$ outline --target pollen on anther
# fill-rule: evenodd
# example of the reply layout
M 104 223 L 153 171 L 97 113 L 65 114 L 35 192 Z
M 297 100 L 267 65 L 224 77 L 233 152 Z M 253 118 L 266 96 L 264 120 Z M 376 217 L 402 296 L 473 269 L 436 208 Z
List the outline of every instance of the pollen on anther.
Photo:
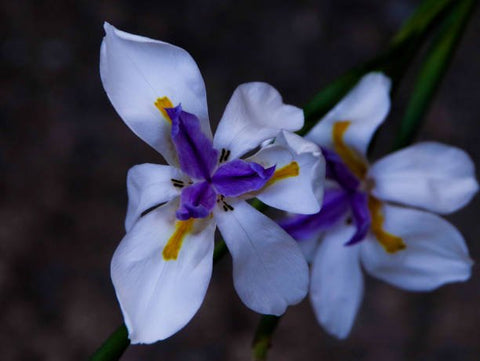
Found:
M 174 187 L 181 188 L 185 187 L 184 186 L 184 182 L 183 181 L 172 178 L 171 181 Z
M 231 151 L 229 150 L 227 150 L 225 156 L 224 157 L 224 161 L 227 161 L 230 155 Z
M 219 164 L 220 163 L 227 161 L 230 155 L 231 151 L 224 148 L 222 148 L 221 153 L 219 160 Z

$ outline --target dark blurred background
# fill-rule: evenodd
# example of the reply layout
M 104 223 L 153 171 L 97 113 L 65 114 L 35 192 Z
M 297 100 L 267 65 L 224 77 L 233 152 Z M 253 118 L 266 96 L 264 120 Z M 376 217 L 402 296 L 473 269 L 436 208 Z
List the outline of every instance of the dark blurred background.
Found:
M 170 42 L 187 49 L 195 58 L 205 78 L 211 119 L 215 125 L 236 85 L 252 80 L 267 81 L 279 89 L 287 102 L 302 106 L 322 87 L 349 68 L 377 54 L 418 3 L 412 0 L 304 1 L 239 1 L 223 0 L 187 1 L 1 1 L 0 30 L 0 170 L 0 360 L 84 360 L 123 321 L 109 277 L 110 257 L 124 233 L 123 223 L 127 200 L 125 182 L 126 171 L 137 163 L 158 162 L 162 159 L 123 124 L 104 94 L 98 72 L 99 49 L 105 20 L 126 31 Z M 342 343 L 328 336 L 318 325 L 307 301 L 288 310 L 275 336 L 270 360 L 480 360 L 480 291 L 478 266 L 474 266 L 473 277 L 468 283 L 448 285 L 430 294 L 407 293 L 369 278 L 365 299 L 350 338 Z M 249 360 L 251 338 L 259 316 L 242 306 L 232 287 L 230 260 L 228 256 L 217 266 L 205 301 L 199 313 L 187 327 L 168 340 L 150 346 L 131 346 L 122 360 Z M 480 134 L 479 130 L 480 68 L 480 17 L 474 16 L 418 138 L 441 141 L 466 149 L 479 166 Z M 479 197 L 467 207 L 449 218 L 466 236 L 473 259 L 480 259 Z M 378 138 L 375 157 L 389 150 L 410 87 L 407 83 L 399 92 L 389 120 Z

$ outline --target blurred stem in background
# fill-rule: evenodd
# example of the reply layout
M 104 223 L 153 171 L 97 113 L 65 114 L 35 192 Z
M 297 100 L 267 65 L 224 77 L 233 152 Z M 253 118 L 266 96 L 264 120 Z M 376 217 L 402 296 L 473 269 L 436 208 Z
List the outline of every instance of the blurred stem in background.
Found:
M 403 121 L 396 144 L 397 148 L 408 144 L 414 135 L 443 76 L 477 0 L 424 0 L 395 36 L 387 50 L 379 56 L 364 64 L 352 69 L 327 86 L 319 93 L 304 107 L 305 121 L 305 127 L 298 133 L 303 135 L 309 131 L 356 83 L 363 75 L 371 71 L 382 71 L 392 78 L 394 88 L 398 87 L 400 81 L 427 37 L 436 26 L 441 23 L 440 29 L 427 53 L 425 61 L 421 69 Z M 112 361 L 120 358 L 129 345 L 128 332 L 125 325 L 121 325 L 99 348 L 91 357 L 90 361 Z M 266 360 L 272 337 L 280 318 L 272 315 L 263 315 L 257 328 L 252 345 L 253 356 L 256 361 Z M 213 259 L 215 265 L 228 251 L 224 242 L 220 240 L 215 247 Z M 263 209 L 264 205 L 260 202 L 251 204 L 258 209 Z
M 328 85 L 304 106 L 305 126 L 298 134 L 304 135 L 356 84 L 363 75 L 371 71 L 382 71 L 392 79 L 394 89 L 398 87 L 400 81 L 409 66 L 421 48 L 423 43 L 431 32 L 445 17 L 457 0 L 424 0 L 396 34 L 385 52 L 361 65 L 353 68 Z
M 91 361 L 119 360 L 122 355 L 127 348 L 130 344 L 130 340 L 128 338 L 128 331 L 125 325 L 123 324 L 115 330 L 110 336 L 91 357 L 90 360 Z
M 427 0 L 422 2 L 415 12 L 393 39 L 388 50 L 377 58 L 357 68 L 351 70 L 330 84 L 309 103 L 304 108 L 306 123 L 300 134 L 304 135 L 352 88 L 363 75 L 371 71 L 383 71 L 392 78 L 394 89 L 398 87 L 401 80 L 430 31 L 438 25 L 438 29 L 422 63 L 421 67 L 395 142 L 395 150 L 404 147 L 412 141 L 428 109 L 436 90 L 445 74 L 470 17 L 478 0 L 451 1 Z M 270 315 L 262 315 L 256 330 L 252 346 L 253 360 L 258 361 L 267 361 L 268 350 L 271 346 L 273 334 L 280 318 Z
M 453 57 L 454 53 L 477 2 L 476 0 L 465 0 L 459 2 L 448 15 L 441 25 L 429 48 L 419 71 L 416 82 L 404 115 L 394 147 L 396 149 L 404 147 L 410 143 L 414 137 L 427 111 L 435 93 L 438 88 Z

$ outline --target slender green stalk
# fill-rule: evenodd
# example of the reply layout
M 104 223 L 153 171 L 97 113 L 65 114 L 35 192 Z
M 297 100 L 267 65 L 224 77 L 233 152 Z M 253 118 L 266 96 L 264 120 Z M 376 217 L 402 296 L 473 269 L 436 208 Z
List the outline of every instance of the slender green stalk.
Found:
M 271 346 L 271 341 L 274 333 L 281 318 L 276 316 L 270 315 L 262 315 L 259 323 L 256 330 L 252 344 L 252 352 L 254 361 L 263 361 L 267 360 L 268 351 Z
M 463 0 L 457 2 L 448 17 L 444 20 L 429 49 L 420 69 L 413 92 L 411 96 L 395 142 L 395 149 L 401 148 L 409 144 L 414 137 L 424 117 L 452 59 L 465 28 L 477 2 L 476 0 Z
M 89 359 L 91 361 L 110 361 L 119 360 L 122 355 L 130 344 L 130 340 L 128 338 L 128 332 L 126 326 L 123 324 L 115 330 L 109 337 L 97 350 Z
M 321 92 L 314 96 L 312 100 L 304 106 L 305 124 L 303 129 L 297 133 L 301 135 L 306 134 L 318 121 L 323 116 L 352 88 L 364 74 L 373 71 L 382 71 L 388 75 L 392 80 L 395 88 L 396 87 L 425 40 L 435 26 L 444 19 L 451 7 L 454 5 L 455 1 L 451 0 L 424 0 L 413 14 L 393 39 L 386 51 L 373 59 L 359 66 L 352 69 L 325 87 Z
M 392 40 L 391 45 L 395 46 L 397 44 L 405 42 L 408 39 L 414 34 L 420 35 L 427 28 L 437 15 L 456 2 L 456 0 L 427 0 L 418 5 L 414 13 L 405 23 Z

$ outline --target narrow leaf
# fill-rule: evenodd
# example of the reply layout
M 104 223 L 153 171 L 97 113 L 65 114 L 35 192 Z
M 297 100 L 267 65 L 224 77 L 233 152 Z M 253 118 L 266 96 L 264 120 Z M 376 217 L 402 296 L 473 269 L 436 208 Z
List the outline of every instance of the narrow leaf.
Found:
M 451 0 L 424 0 L 419 6 L 411 17 L 405 23 L 393 39 L 388 49 L 383 53 L 369 61 L 359 66 L 352 69 L 328 85 L 309 102 L 304 106 L 305 124 L 303 129 L 297 133 L 301 135 L 305 134 L 353 87 L 364 74 L 373 71 L 382 71 L 392 78 L 394 88 L 397 87 L 404 74 L 427 37 L 437 24 L 444 19 L 455 2 Z
M 465 0 L 457 2 L 449 15 L 443 22 L 430 47 L 429 48 L 418 75 L 415 86 L 406 110 L 395 144 L 395 149 L 403 147 L 409 144 L 414 137 L 427 111 L 435 93 L 439 86 L 453 57 L 454 53 L 476 4 L 476 0 Z

